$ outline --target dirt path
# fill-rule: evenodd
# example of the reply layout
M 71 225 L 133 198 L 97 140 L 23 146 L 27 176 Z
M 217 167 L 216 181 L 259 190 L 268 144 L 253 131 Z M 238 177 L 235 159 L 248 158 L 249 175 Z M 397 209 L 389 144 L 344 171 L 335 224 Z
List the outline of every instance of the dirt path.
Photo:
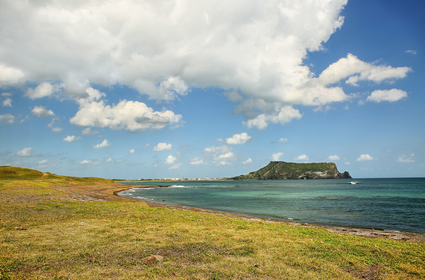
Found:
M 122 197 L 117 195 L 119 192 L 133 188 L 133 186 L 126 187 L 125 185 L 116 183 L 117 184 L 106 184 L 86 185 L 82 185 L 74 184 L 70 185 L 58 186 L 54 189 L 65 191 L 70 194 L 71 198 L 78 200 L 97 201 L 126 201 L 141 202 L 140 200 Z
M 376 230 L 342 227 L 319 225 L 293 222 L 276 219 L 263 218 L 243 215 L 225 212 L 192 207 L 178 206 L 166 206 L 166 205 L 143 201 L 136 199 L 129 198 L 118 196 L 117 194 L 122 191 L 134 188 L 134 186 L 128 186 L 116 183 L 116 184 L 81 185 L 69 185 L 56 187 L 56 189 L 68 192 L 73 199 L 89 201 L 109 201 L 134 202 L 145 203 L 151 207 L 163 207 L 183 211 L 192 211 L 204 213 L 244 219 L 249 220 L 254 220 L 266 222 L 273 222 L 291 224 L 291 225 L 308 227 L 323 228 L 333 232 L 361 236 L 370 238 L 383 237 L 390 238 L 396 240 L 408 240 L 425 242 L 425 234 Z M 136 186 L 140 188 L 144 186 Z

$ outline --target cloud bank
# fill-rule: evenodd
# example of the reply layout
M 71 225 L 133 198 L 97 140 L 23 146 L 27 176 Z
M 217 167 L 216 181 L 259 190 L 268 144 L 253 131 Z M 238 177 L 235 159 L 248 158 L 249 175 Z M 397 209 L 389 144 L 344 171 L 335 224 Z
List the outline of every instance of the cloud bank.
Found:
M 230 101 L 237 103 L 233 113 L 245 115 L 245 124 L 248 128 L 265 129 L 270 123 L 284 125 L 294 120 L 300 119 L 303 115 L 296 106 L 321 106 L 349 99 L 339 83 L 357 87 L 366 81 L 378 83 L 404 78 L 411 69 L 407 67 L 394 67 L 364 62 L 351 53 L 333 63 L 317 77 L 304 62 L 308 52 L 320 51 L 324 42 L 343 25 L 344 19 L 340 14 L 348 0 L 312 1 L 308 0 L 288 1 L 271 0 L 266 2 L 258 0 L 214 1 L 200 0 L 195 2 L 186 0 L 144 1 L 104 1 L 89 0 L 68 2 L 44 1 L 0 1 L 0 85 L 15 85 L 30 82 L 38 85 L 27 89 L 26 96 L 32 99 L 61 95 L 76 99 L 87 97 L 87 90 L 94 85 L 125 85 L 154 100 L 169 102 L 188 94 L 191 87 L 217 87 L 225 90 Z M 148 128 L 159 129 L 180 123 L 182 116 L 168 110 L 158 112 L 141 102 L 123 100 L 114 106 L 107 105 L 100 97 L 80 104 L 79 112 L 70 120 L 72 124 L 85 127 L 104 127 L 134 131 L 143 131 Z M 377 94 L 371 96 L 371 101 L 395 99 Z

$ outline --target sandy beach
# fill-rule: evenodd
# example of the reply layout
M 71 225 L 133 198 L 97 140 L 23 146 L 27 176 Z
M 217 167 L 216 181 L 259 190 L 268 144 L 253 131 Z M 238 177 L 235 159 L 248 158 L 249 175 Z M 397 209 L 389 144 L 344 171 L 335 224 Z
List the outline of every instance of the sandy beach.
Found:
M 127 186 L 117 183 L 113 184 L 79 185 L 68 185 L 55 187 L 57 189 L 67 192 L 71 199 L 89 201 L 113 201 L 146 203 L 150 207 L 163 207 L 180 211 L 194 211 L 209 214 L 225 216 L 244 219 L 275 223 L 285 223 L 297 226 L 323 228 L 329 231 L 338 233 L 355 235 L 370 238 L 382 237 L 397 240 L 403 240 L 420 241 L 425 242 L 425 235 L 423 234 L 404 232 L 386 231 L 378 230 L 342 227 L 301 223 L 276 219 L 256 217 L 226 212 L 193 207 L 177 206 L 169 206 L 162 204 L 149 202 L 131 198 L 122 197 L 118 195 L 119 192 L 134 188 L 134 186 Z M 144 187 L 137 185 L 139 189 Z

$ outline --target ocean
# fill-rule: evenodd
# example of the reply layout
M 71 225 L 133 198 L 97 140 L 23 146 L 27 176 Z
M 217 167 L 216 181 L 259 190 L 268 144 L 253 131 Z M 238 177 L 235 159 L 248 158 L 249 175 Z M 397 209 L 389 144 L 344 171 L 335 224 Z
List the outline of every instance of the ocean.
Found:
M 133 189 L 121 192 L 120 196 L 136 198 L 169 205 L 188 206 L 209 209 L 254 216 L 279 219 L 304 223 L 384 230 L 425 233 L 425 178 L 381 178 L 379 179 L 344 179 L 322 180 L 276 180 L 254 181 L 205 181 L 157 182 L 126 182 L 125 184 L 135 185 Z M 171 186 L 167 188 L 137 188 L 137 184 L 148 186 L 157 184 Z

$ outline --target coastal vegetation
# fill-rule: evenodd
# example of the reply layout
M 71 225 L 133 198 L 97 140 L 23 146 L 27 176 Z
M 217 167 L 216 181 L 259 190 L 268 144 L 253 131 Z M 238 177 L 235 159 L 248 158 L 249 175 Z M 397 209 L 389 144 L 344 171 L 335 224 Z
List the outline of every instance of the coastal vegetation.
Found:
M 230 178 L 234 180 L 274 180 L 297 179 L 330 179 L 351 178 L 350 174 L 346 171 L 344 173 L 340 173 L 337 168 L 335 163 L 330 162 L 312 163 L 295 163 L 280 161 L 271 161 L 268 165 L 258 170 L 245 175 L 242 175 Z
M 144 202 L 111 196 L 98 199 L 104 186 L 118 190 L 124 187 L 107 179 L 66 177 L 32 170 L 12 167 L 0 167 L 0 279 L 312 279 L 425 279 L 425 245 L 424 241 L 396 240 L 388 238 L 370 238 L 331 232 L 326 229 L 260 220 L 250 220 L 191 211 L 184 211 L 161 207 L 152 207 Z

